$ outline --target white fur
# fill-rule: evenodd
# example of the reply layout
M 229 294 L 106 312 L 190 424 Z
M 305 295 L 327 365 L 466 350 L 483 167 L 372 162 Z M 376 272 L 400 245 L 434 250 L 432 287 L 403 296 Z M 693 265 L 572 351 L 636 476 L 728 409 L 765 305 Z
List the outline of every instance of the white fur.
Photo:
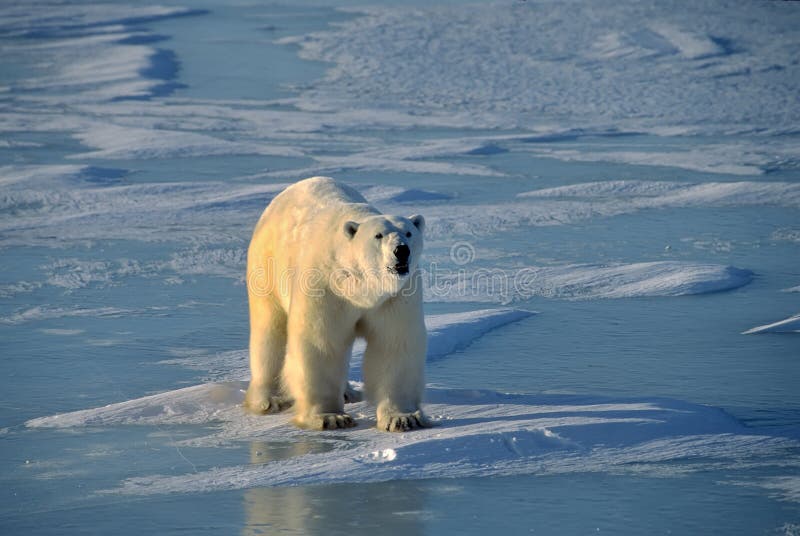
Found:
M 424 366 L 427 338 L 423 319 L 421 277 L 416 268 L 423 246 L 424 219 L 419 215 L 408 218 L 381 214 L 353 189 L 324 176 L 299 181 L 277 196 L 265 210 L 255 229 L 248 252 L 247 272 L 251 330 L 250 341 L 251 379 L 244 404 L 254 412 L 278 412 L 293 403 L 297 426 L 315 429 L 350 427 L 355 423 L 344 411 L 347 382 L 351 346 L 356 337 L 363 337 L 367 343 L 363 366 L 365 393 L 377 406 L 377 426 L 383 430 L 402 431 L 427 425 L 420 408 L 424 385 Z M 397 272 L 396 246 L 406 243 L 411 251 L 407 276 Z

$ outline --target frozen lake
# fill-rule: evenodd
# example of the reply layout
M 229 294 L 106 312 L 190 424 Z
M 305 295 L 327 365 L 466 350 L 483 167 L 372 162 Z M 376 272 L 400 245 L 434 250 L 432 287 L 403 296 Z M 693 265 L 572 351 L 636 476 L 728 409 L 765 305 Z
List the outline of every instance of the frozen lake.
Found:
M 411 2 L 402 6 L 370 0 L 324 7 L 308 2 L 77 3 L 0 5 L 0 480 L 0 532 L 10 534 L 421 534 L 543 533 L 800 534 L 800 6 L 795 3 L 702 2 L 554 3 L 529 0 L 487 4 Z M 363 402 L 348 407 L 361 426 L 339 432 L 305 432 L 291 427 L 288 415 L 249 416 L 240 409 L 247 372 L 246 248 L 253 225 L 268 202 L 288 184 L 311 175 L 329 175 L 353 185 L 383 211 L 426 217 L 426 319 L 429 330 L 427 409 L 437 427 L 402 435 L 374 430 L 374 408 Z M 355 347 L 351 379 L 358 383 L 362 348 Z

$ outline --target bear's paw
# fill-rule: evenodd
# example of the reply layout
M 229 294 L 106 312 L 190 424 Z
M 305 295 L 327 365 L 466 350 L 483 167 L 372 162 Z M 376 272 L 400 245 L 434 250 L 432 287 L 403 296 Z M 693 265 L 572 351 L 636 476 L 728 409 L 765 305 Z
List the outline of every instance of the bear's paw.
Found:
M 416 429 L 426 428 L 432 426 L 420 409 L 412 413 L 406 413 L 389 415 L 379 421 L 377 427 L 388 432 L 404 432 Z
M 319 414 L 313 414 L 302 417 L 296 415 L 294 422 L 297 427 L 314 430 L 331 430 L 349 428 L 357 426 L 356 422 L 349 414 L 343 413 L 321 413 Z

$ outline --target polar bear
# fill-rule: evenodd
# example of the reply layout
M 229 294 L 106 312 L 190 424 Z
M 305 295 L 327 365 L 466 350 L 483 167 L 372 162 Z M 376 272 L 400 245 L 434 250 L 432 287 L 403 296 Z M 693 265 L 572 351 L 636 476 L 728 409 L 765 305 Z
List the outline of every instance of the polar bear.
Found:
M 357 393 L 347 388 L 351 347 L 356 337 L 367 340 L 362 369 L 365 395 L 377 406 L 377 428 L 388 431 L 405 431 L 430 425 L 420 408 L 424 385 L 424 365 L 427 342 L 422 303 L 422 278 L 417 268 L 423 246 L 424 218 L 418 214 L 408 218 L 381 214 L 355 190 L 328 177 L 314 177 L 293 184 L 273 199 L 257 222 L 248 251 L 247 276 L 250 318 L 250 356 L 251 378 L 244 405 L 255 413 L 272 413 L 294 405 L 294 424 L 304 429 L 331 429 L 355 426 L 354 420 L 344 410 L 344 403 Z

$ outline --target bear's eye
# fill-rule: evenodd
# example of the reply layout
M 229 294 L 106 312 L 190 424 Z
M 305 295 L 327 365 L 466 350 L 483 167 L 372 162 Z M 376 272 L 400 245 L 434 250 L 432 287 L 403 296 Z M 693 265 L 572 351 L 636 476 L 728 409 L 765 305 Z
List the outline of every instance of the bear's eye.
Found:
M 411 232 L 407 232 L 405 236 L 410 238 L 412 235 L 412 233 Z
M 375 238 L 379 240 L 383 238 L 383 235 L 380 233 L 379 233 L 375 235 Z

